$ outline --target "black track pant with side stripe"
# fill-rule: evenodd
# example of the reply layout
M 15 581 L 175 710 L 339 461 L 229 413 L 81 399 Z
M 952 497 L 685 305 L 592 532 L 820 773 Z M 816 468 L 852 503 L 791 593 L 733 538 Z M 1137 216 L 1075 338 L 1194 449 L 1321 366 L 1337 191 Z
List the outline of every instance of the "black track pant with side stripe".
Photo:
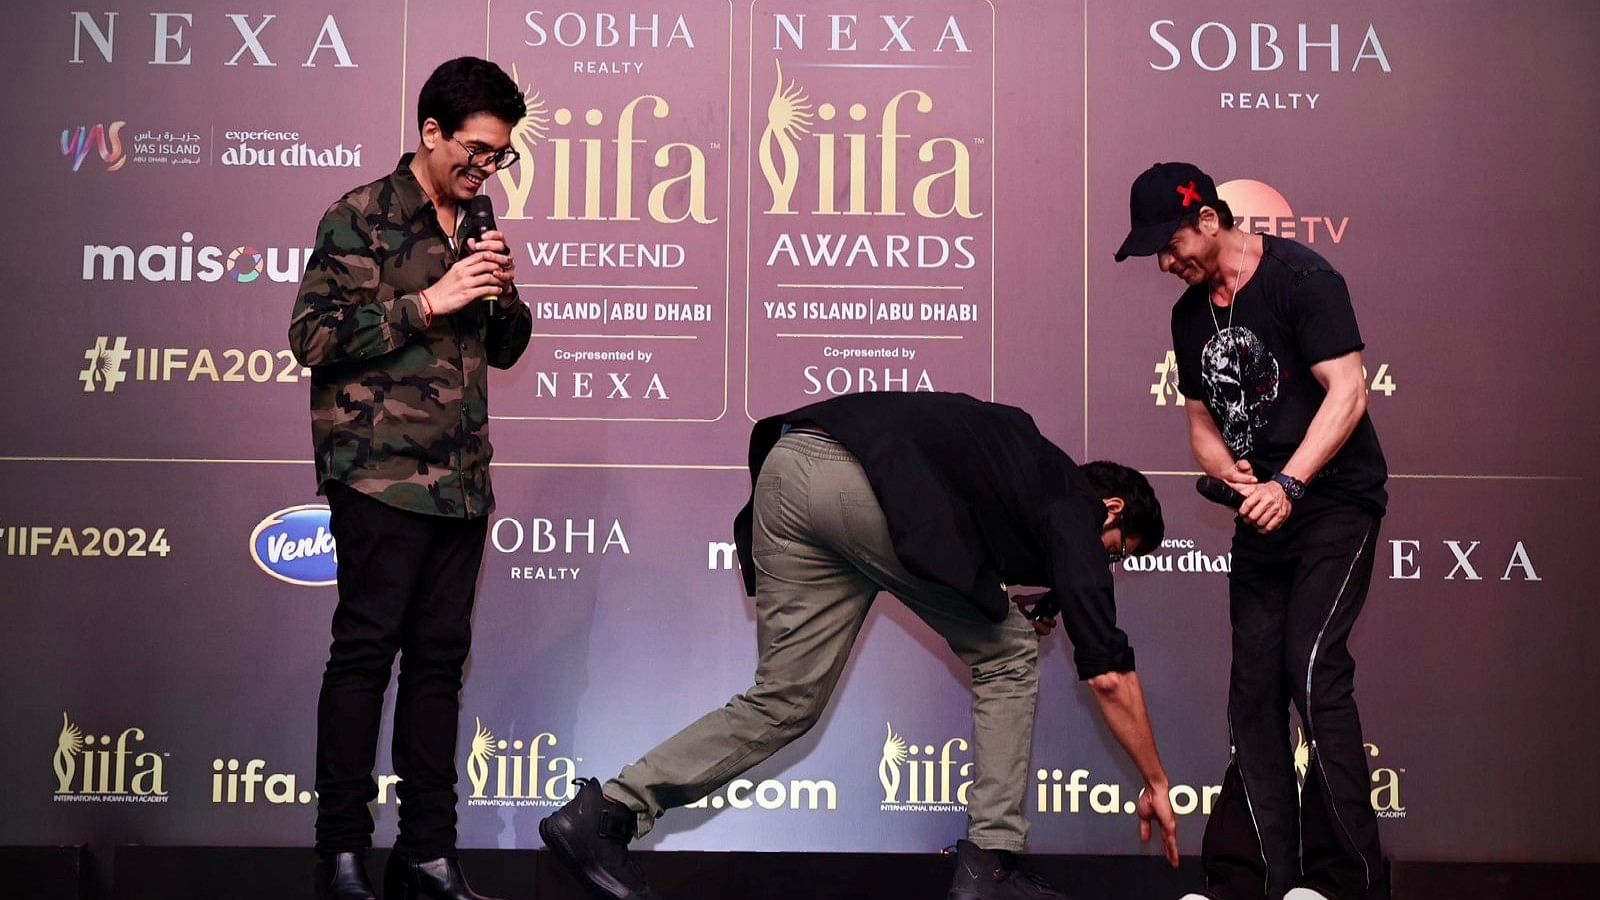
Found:
M 1351 631 L 1365 601 L 1373 570 L 1380 520 L 1355 506 L 1312 496 L 1298 503 L 1284 528 L 1265 536 L 1241 521 L 1233 543 L 1230 600 L 1233 641 L 1228 713 L 1233 755 L 1205 834 L 1202 850 L 1208 893 L 1222 900 L 1278 900 L 1293 887 L 1310 887 L 1335 900 L 1381 900 L 1388 896 L 1387 872 L 1370 797 L 1369 770 L 1355 697 L 1355 665 L 1347 644 Z M 1298 761 L 1288 716 L 1291 702 L 1301 718 L 1304 744 Z M 1304 766 L 1304 790 L 1297 790 L 1296 762 Z

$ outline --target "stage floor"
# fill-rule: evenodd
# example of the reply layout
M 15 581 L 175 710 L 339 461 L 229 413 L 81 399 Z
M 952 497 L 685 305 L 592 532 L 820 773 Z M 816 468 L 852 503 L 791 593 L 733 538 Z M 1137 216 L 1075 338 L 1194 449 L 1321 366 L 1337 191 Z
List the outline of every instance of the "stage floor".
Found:
M 286 900 L 310 896 L 311 852 L 306 849 L 121 846 L 107 859 L 91 859 L 85 848 L 0 848 L 0 870 L 8 874 L 4 898 L 39 900 Z M 636 854 L 653 887 L 667 900 L 866 900 L 943 900 L 953 862 L 936 854 L 735 853 L 661 851 Z M 1393 900 L 1592 900 L 1600 895 L 1600 865 L 1396 862 L 1392 863 Z M 1180 871 L 1169 870 L 1157 857 L 1105 856 L 1031 856 L 1032 868 L 1078 900 L 1174 900 L 1200 882 L 1198 858 L 1186 858 Z M 460 855 L 475 889 L 504 900 L 588 900 L 549 853 L 539 851 L 467 850 Z M 386 852 L 375 849 L 368 861 L 375 880 L 380 876 Z

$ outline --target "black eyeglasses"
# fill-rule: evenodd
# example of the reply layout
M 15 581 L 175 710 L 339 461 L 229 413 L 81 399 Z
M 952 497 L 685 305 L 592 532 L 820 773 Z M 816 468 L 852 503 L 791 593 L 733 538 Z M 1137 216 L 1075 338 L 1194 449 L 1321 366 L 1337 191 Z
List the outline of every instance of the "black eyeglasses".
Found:
M 505 148 L 497 151 L 489 148 L 474 150 L 454 137 L 449 139 L 460 146 L 467 152 L 469 165 L 478 168 L 485 168 L 492 164 L 496 170 L 504 170 L 518 162 L 521 155 L 513 148 Z

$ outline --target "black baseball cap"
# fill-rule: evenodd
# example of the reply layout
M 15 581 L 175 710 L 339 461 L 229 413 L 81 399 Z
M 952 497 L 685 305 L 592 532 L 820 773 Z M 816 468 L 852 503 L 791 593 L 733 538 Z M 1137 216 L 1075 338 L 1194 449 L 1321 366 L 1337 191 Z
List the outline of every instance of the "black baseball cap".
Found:
M 1214 205 L 1218 200 L 1216 188 L 1212 178 L 1193 164 L 1181 162 L 1155 163 L 1134 180 L 1130 194 L 1131 230 L 1114 257 L 1118 263 L 1130 256 L 1149 256 L 1160 252 L 1178 228 L 1184 217 L 1199 210 L 1202 205 Z

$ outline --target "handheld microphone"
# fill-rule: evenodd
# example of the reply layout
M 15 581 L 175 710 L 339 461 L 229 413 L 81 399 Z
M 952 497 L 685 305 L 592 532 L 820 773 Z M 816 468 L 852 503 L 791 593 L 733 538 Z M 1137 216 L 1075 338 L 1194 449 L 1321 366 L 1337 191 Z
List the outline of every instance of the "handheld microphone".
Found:
M 1207 475 L 1198 477 L 1195 487 L 1198 493 L 1207 500 L 1238 511 L 1246 497 L 1223 480 Z
M 497 229 L 490 197 L 480 194 L 472 197 L 468 204 L 466 214 L 466 236 L 480 242 L 486 233 Z M 485 294 L 483 299 L 492 301 L 498 298 L 498 291 Z

